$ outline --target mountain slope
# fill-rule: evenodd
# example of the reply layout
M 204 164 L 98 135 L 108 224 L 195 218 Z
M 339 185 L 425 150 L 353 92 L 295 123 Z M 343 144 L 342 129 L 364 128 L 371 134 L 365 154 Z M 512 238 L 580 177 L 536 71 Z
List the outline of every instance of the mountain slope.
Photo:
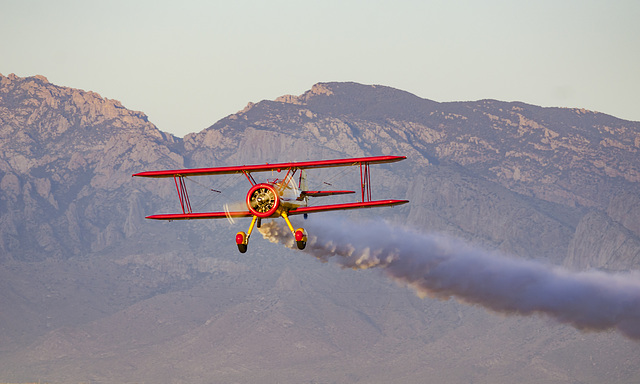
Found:
M 181 140 L 158 130 L 142 115 L 93 93 L 52 85 L 42 77 L 23 78 L 0 76 L 0 317 L 0 381 L 107 382 L 416 382 L 428 377 L 439 382 L 608 382 L 631 383 L 640 379 L 638 344 L 613 333 L 585 334 L 542 318 L 503 317 L 453 301 L 421 300 L 404 287 L 397 287 L 375 271 L 342 270 L 253 236 L 249 253 L 239 257 L 232 238 L 249 224 L 243 220 L 233 226 L 224 221 L 158 223 L 143 220 L 146 214 L 179 209 L 171 180 L 133 180 L 130 174 L 145 170 L 391 154 L 408 155 L 407 161 L 373 168 L 374 197 L 408 198 L 412 203 L 396 208 L 342 213 L 356 220 L 381 217 L 419 230 L 446 232 L 488 249 L 578 269 L 637 270 L 640 250 L 637 210 L 640 124 L 584 110 L 548 108 L 489 100 L 459 103 L 436 103 L 393 88 L 349 83 L 320 83 L 304 94 L 257 103 Z M 243 200 L 247 185 L 243 177 L 202 179 L 201 185 L 189 184 L 192 200 L 205 209 L 219 209 L 224 198 Z M 315 183 L 331 182 L 336 189 L 358 188 L 358 174 L 318 172 Z
M 127 110 L 119 102 L 105 99 L 94 93 L 60 87 L 49 83 L 44 77 L 22 78 L 10 76 L 0 78 L 1 107 L 0 112 L 0 187 L 3 193 L 0 203 L 2 213 L 0 249 L 4 258 L 11 257 L 19 259 L 36 260 L 52 256 L 57 258 L 97 251 L 132 233 L 122 218 L 136 203 L 136 194 L 131 194 L 130 173 L 149 164 L 175 167 L 182 165 L 182 157 L 170 149 L 178 140 L 161 132 L 150 123 L 142 113 Z M 112 201 L 107 207 L 97 200 Z M 128 219 L 140 222 L 138 218 L 132 217 Z
M 519 244 L 541 229 L 524 222 L 518 227 L 513 227 L 523 216 L 511 209 L 504 199 L 507 194 L 517 200 L 512 205 L 531 210 L 565 229 L 553 231 L 562 239 L 554 243 L 544 241 L 548 247 L 561 250 L 551 257 L 557 261 L 565 256 L 570 236 L 575 230 L 580 217 L 590 209 L 606 212 L 612 198 L 623 205 L 617 212 L 633 210 L 633 204 L 619 196 L 638 194 L 640 187 L 638 153 L 640 146 L 639 123 L 626 121 L 605 115 L 576 109 L 544 108 L 518 103 L 506 103 L 488 100 L 462 103 L 437 103 L 386 87 L 339 83 L 318 84 L 301 96 L 285 96 L 273 101 L 263 101 L 218 122 L 204 131 L 185 137 L 185 146 L 191 154 L 186 157 L 191 165 L 214 164 L 221 161 L 243 164 L 272 161 L 315 158 L 388 154 L 405 154 L 409 160 L 393 167 L 393 172 L 402 179 L 376 181 L 383 195 L 388 191 L 397 196 L 404 194 L 412 201 L 425 201 L 420 205 L 411 203 L 411 220 L 429 229 L 446 229 L 469 238 L 491 238 L 491 242 L 501 244 L 508 240 Z M 465 188 L 438 178 L 446 170 L 469 180 L 473 192 L 463 197 Z M 510 223 L 498 229 L 481 221 L 497 216 L 499 223 Z M 433 200 L 446 194 L 446 205 L 455 208 L 444 217 L 446 208 Z M 634 220 L 632 215 L 621 213 L 615 221 Z M 467 199 L 476 211 L 458 209 L 467 206 L 461 199 Z M 338 112 L 347 105 L 354 105 L 348 113 Z M 490 190 L 478 194 L 478 183 Z M 520 246 L 529 249 L 530 256 L 540 249 Z M 439 220 L 437 226 L 430 223 L 432 217 Z M 424 213 L 434 206 L 438 207 L 435 212 Z M 326 112 L 337 105 L 342 105 L 336 111 Z M 478 199 L 494 200 L 479 203 Z M 515 252 L 509 246 L 504 251 Z M 632 259 L 631 254 L 621 258 Z

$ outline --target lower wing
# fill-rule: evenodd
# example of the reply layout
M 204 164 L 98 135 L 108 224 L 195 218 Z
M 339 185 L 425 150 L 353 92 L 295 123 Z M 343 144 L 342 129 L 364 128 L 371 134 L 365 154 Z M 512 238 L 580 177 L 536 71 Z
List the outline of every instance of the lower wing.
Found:
M 148 219 L 163 220 L 179 220 L 202 219 L 213 219 L 233 217 L 252 217 L 253 215 L 250 211 L 239 211 L 235 212 L 211 212 L 179 214 L 158 214 L 145 217 Z
M 305 214 L 319 212 L 368 208 L 387 206 L 393 206 L 405 204 L 409 202 L 408 200 L 381 200 L 377 201 L 359 202 L 349 203 L 295 208 L 288 211 L 289 215 Z M 236 211 L 234 212 L 212 212 L 194 213 L 162 214 L 151 215 L 146 217 L 147 219 L 164 220 L 179 220 L 202 219 L 213 219 L 233 217 L 233 218 L 242 217 L 251 217 L 254 215 L 249 211 Z

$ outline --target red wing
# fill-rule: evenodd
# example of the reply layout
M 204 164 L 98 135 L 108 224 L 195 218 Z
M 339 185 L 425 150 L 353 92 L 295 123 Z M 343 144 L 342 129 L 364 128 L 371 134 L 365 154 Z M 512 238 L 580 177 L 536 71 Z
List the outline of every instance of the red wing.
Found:
M 380 201 L 360 202 L 350 203 L 296 208 L 289 211 L 288 214 L 293 215 L 309 213 L 331 211 L 378 207 L 383 206 L 393 206 L 405 204 L 409 202 L 408 200 L 378 200 Z M 248 211 L 237 211 L 235 212 L 206 212 L 202 213 L 176 214 L 160 214 L 147 216 L 146 219 L 165 220 L 179 220 L 202 219 L 216 219 L 229 217 L 253 217 L 252 213 Z
M 220 167 L 208 168 L 201 168 L 174 170 L 150 171 L 133 174 L 132 176 L 162 178 L 177 176 L 214 175 L 225 174 L 231 174 L 249 172 L 277 171 L 291 169 L 299 169 L 322 168 L 357 165 L 362 163 L 375 164 L 397 162 L 407 158 L 404 156 L 376 156 L 372 157 L 352 158 L 345 159 L 282 163 L 257 165 Z
M 330 211 L 339 210 L 344 210 L 366 208 L 378 207 L 383 206 L 393 206 L 405 204 L 409 202 L 408 200 L 381 200 L 377 201 L 360 202 L 340 204 L 305 207 L 302 207 L 290 210 L 288 213 L 289 215 L 304 214 L 309 213 Z
M 238 211 L 234 212 L 215 212 L 193 213 L 167 214 L 158 214 L 145 217 L 148 219 L 163 220 L 179 220 L 202 219 L 215 219 L 231 217 L 251 217 L 254 215 L 247 211 Z

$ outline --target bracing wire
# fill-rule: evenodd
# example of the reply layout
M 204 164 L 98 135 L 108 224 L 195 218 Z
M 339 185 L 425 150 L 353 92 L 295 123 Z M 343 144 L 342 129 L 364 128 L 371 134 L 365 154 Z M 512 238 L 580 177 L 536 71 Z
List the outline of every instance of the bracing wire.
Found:
M 199 201 L 195 205 L 198 209 L 202 209 L 208 205 L 213 201 L 220 196 L 224 195 L 227 190 L 240 182 L 241 178 L 236 174 L 231 174 L 223 178 L 222 182 L 218 184 L 210 185 L 206 185 L 197 181 L 193 178 L 189 177 L 185 177 L 185 179 L 212 193 L 205 196 Z
M 343 168 L 341 171 L 332 176 L 328 178 L 323 178 L 322 180 L 313 182 L 314 188 L 309 189 L 321 189 L 325 186 L 332 186 L 352 173 L 355 174 L 355 166 L 348 166 Z

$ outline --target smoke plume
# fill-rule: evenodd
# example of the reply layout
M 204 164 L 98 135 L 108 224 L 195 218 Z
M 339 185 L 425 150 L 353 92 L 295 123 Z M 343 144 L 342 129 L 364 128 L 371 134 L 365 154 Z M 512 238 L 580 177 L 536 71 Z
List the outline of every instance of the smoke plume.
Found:
M 387 276 L 414 289 L 420 297 L 453 298 L 466 303 L 477 304 L 499 313 L 525 315 L 541 313 L 584 331 L 599 331 L 615 329 L 631 339 L 640 340 L 640 274 L 636 272 L 612 274 L 597 271 L 575 272 L 529 260 L 511 258 L 480 250 L 462 242 L 440 235 L 422 234 L 382 222 L 357 223 L 339 220 L 314 220 L 304 222 L 310 235 L 304 251 L 326 262 L 332 258 L 342 266 L 357 269 L 382 268 Z M 294 240 L 289 230 L 277 220 L 262 225 L 260 231 L 266 239 L 295 249 Z

